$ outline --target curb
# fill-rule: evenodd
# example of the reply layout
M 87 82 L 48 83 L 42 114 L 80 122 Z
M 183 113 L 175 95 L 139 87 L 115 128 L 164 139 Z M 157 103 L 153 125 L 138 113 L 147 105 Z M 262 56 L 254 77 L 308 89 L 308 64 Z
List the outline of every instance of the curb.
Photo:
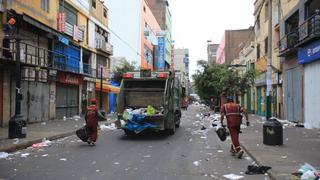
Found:
M 14 144 L 9 146 L 0 148 L 0 152 L 5 152 L 9 153 L 14 152 L 19 150 L 24 149 L 28 147 L 33 145 L 33 144 L 42 142 L 42 139 L 45 138 L 51 141 L 54 140 L 59 139 L 73 135 L 75 135 L 76 131 L 77 130 L 72 130 L 74 131 L 71 131 L 59 134 L 46 137 L 40 138 L 33 140 L 29 140 L 29 141 L 18 144 Z M 103 124 L 108 125 L 109 125 L 115 122 L 116 121 L 111 120 L 106 122 L 105 121 L 101 121 Z
M 9 153 L 14 152 L 19 150 L 24 149 L 28 147 L 33 145 L 33 144 L 42 142 L 43 137 L 38 139 L 32 140 L 18 144 L 6 147 L 0 148 L 0 152 L 5 152 Z M 44 137 L 47 139 L 51 141 L 54 140 L 66 137 L 75 134 L 75 131 L 70 132 L 62 133 L 61 134 L 49 136 L 50 137 Z
M 258 158 L 255 158 L 251 152 L 242 144 L 240 144 L 241 147 L 250 157 L 257 165 L 261 166 L 262 164 L 261 162 L 256 159 Z M 271 169 L 267 171 L 267 173 L 269 177 L 271 180 L 275 180 L 277 179 L 275 174 L 272 169 Z

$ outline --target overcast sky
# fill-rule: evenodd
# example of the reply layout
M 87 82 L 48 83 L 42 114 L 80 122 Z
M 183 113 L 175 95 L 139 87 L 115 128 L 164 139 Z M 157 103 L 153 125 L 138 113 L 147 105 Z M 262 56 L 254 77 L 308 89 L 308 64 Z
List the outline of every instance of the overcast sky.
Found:
M 175 41 L 175 48 L 188 48 L 190 56 L 190 71 L 191 75 L 196 69 L 196 63 L 198 59 L 203 59 L 207 60 L 207 53 L 206 48 L 207 44 L 207 40 L 211 39 L 213 43 L 219 44 L 223 36 L 224 30 L 237 29 L 244 29 L 253 25 L 254 20 L 253 16 L 254 0 L 182 0 L 169 0 L 169 5 L 172 16 L 172 34 Z

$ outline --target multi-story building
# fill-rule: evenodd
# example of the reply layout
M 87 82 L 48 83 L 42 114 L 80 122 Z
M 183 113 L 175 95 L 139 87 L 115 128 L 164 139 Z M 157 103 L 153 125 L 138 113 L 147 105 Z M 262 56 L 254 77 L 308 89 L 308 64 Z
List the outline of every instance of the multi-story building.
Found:
M 114 55 L 117 56 L 123 56 L 129 61 L 136 61 L 139 66 L 144 69 L 153 69 L 155 65 L 154 56 L 158 42 L 156 35 L 161 29 L 156 19 L 153 14 L 147 1 L 145 0 L 132 0 L 128 1 L 124 0 L 107 0 L 106 3 L 110 11 L 110 28 L 114 33 L 111 34 L 111 41 L 115 48 Z
M 171 46 L 172 40 L 171 36 L 172 22 L 171 13 L 169 8 L 169 4 L 167 0 L 147 0 L 150 6 L 152 12 L 160 26 L 162 31 L 165 34 L 158 33 L 158 38 L 164 38 L 165 40 L 164 46 L 165 48 L 165 53 L 164 58 L 157 59 L 157 61 L 163 61 L 165 62 L 160 62 L 156 63 L 160 66 L 158 69 L 169 69 L 169 66 L 170 68 L 172 62 L 171 57 L 172 57 L 171 53 L 172 51 Z M 165 68 L 161 67 L 164 63 Z M 159 52 L 156 54 L 159 55 Z
M 216 44 L 208 43 L 207 47 L 208 63 L 209 65 L 213 63 L 214 62 L 216 62 L 216 58 L 217 52 L 219 45 L 220 44 Z
M 255 81 L 255 112 L 259 115 L 265 115 L 266 111 L 267 83 L 267 77 L 268 55 L 268 40 L 269 36 L 268 31 L 269 16 L 268 11 L 269 13 L 268 7 L 269 9 L 268 1 L 264 0 L 256 0 L 254 4 L 255 30 L 255 38 L 254 42 L 255 54 L 255 68 L 258 73 L 258 75 Z M 272 40 L 271 50 L 272 56 L 272 89 L 271 93 L 272 101 L 272 107 L 271 111 L 273 116 L 279 117 L 283 117 L 283 112 L 282 83 L 281 79 L 282 79 L 280 60 L 277 55 L 279 50 L 278 51 L 277 41 L 278 41 L 276 37 L 279 33 L 279 8 L 277 8 L 277 4 L 273 4 L 272 9 L 277 9 L 278 11 L 273 11 L 272 28 L 272 33 L 275 34 L 271 36 Z
M 187 49 L 175 49 L 174 52 L 174 69 L 176 73 L 176 74 L 179 78 L 182 85 L 182 87 L 184 87 L 186 91 L 186 93 L 189 93 L 190 86 L 189 73 L 189 50 Z
M 219 64 L 225 64 L 229 65 L 233 60 L 238 58 L 240 50 L 251 42 L 251 41 L 254 37 L 254 33 L 252 33 L 253 30 L 251 26 L 250 28 L 246 29 L 236 30 L 225 30 L 224 34 L 218 48 L 216 55 L 216 62 Z
M 69 117 L 74 115 L 78 115 L 86 108 L 88 97 L 95 97 L 95 89 L 96 77 L 100 79 L 98 69 L 103 69 L 103 79 L 107 80 L 109 72 L 109 56 L 112 55 L 112 47 L 109 42 L 108 23 L 108 10 L 101 1 L 90 1 L 75 0 L 53 1 L 44 0 L 26 1 L 1 1 L 0 15 L 4 22 L 8 22 L 12 17 L 17 22 L 14 26 L 16 30 L 12 32 L 8 29 L 0 33 L 1 42 L 0 67 L 0 125 L 6 125 L 15 112 L 15 77 L 14 68 L 18 59 L 21 63 L 22 78 L 21 85 L 21 91 L 22 97 L 21 106 L 22 114 L 29 122 L 42 121 L 56 118 Z M 111 91 L 112 87 L 107 85 L 105 92 Z M 21 58 L 16 58 L 18 53 Z
M 278 3 L 281 10 L 280 34 L 279 48 L 283 63 L 284 85 L 285 118 L 291 121 L 302 122 L 309 128 L 320 128 L 320 121 L 317 115 L 320 105 L 319 88 L 320 90 L 320 82 L 317 78 L 320 74 L 320 37 L 320 13 L 319 15 L 320 3 L 318 0 L 310 0 L 306 1 L 298 0 L 294 0 L 284 3 L 285 2 Z

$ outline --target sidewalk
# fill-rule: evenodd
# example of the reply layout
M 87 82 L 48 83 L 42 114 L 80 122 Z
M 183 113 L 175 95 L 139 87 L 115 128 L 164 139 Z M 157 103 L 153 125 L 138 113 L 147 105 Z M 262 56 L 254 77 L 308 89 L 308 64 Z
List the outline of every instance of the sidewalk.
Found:
M 75 134 L 75 131 L 81 127 L 85 124 L 85 120 L 82 118 L 69 118 L 64 120 L 58 119 L 39 123 L 29 124 L 27 126 L 27 137 L 20 139 L 8 139 L 8 127 L 0 128 L 0 152 L 11 152 L 26 148 L 26 147 L 30 146 L 35 143 L 41 142 L 44 137 L 49 140 L 53 140 L 61 138 Z M 102 121 L 98 124 L 111 124 L 116 120 L 114 116 L 107 115 L 108 121 Z
M 308 163 L 318 170 L 320 170 L 320 130 L 315 129 L 311 130 L 303 128 L 295 127 L 285 127 L 283 130 L 283 146 L 268 146 L 263 144 L 263 117 L 252 115 L 250 117 L 251 126 L 243 130 L 243 132 L 240 136 L 241 146 L 242 144 L 243 148 L 258 164 L 266 166 L 270 166 L 273 168 L 269 171 L 269 176 L 273 179 L 299 179 L 291 175 L 292 173 L 297 172 L 301 165 L 302 165 L 306 162 Z

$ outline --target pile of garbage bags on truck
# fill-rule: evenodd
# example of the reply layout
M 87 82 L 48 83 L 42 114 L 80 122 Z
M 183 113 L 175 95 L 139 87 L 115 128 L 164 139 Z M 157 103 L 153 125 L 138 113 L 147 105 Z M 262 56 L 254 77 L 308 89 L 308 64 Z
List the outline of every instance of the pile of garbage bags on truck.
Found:
M 160 110 L 158 110 L 153 107 L 149 105 L 148 104 L 147 108 L 142 108 L 134 109 L 130 108 L 125 110 L 122 116 L 126 123 L 125 124 L 123 128 L 136 133 L 137 134 L 147 129 L 158 127 L 154 124 L 149 122 L 146 122 L 144 121 L 147 116 L 150 116 L 158 114 L 163 114 L 163 109 L 161 106 Z

